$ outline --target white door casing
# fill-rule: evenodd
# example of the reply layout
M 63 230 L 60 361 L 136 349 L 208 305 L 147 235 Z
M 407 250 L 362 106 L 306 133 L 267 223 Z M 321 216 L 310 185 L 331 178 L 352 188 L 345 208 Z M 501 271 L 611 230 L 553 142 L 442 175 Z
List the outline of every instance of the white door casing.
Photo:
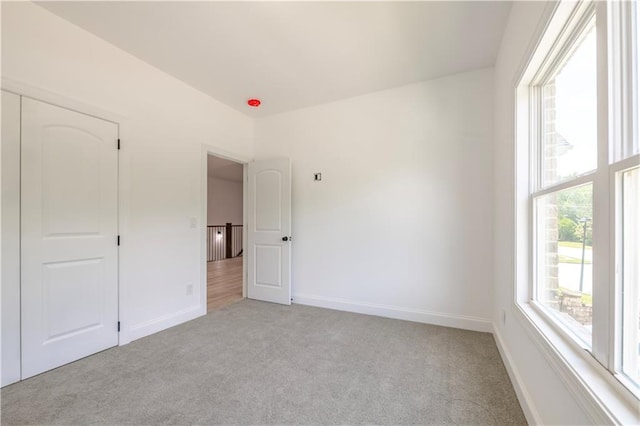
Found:
M 291 301 L 291 169 L 290 159 L 271 159 L 252 162 L 248 164 L 248 247 L 247 254 L 248 298 L 289 305 Z
M 20 153 L 20 96 L 2 90 L 1 94 L 2 108 L 2 116 L 1 177 L 2 189 L 1 193 L 2 203 L 1 223 L 2 247 L 1 281 L 1 367 L 1 387 L 20 380 L 20 257 Z
M 118 177 L 117 124 L 24 97 L 22 103 L 21 172 L 21 271 L 22 379 L 27 378 L 118 344 L 118 252 L 117 248 L 118 212 Z

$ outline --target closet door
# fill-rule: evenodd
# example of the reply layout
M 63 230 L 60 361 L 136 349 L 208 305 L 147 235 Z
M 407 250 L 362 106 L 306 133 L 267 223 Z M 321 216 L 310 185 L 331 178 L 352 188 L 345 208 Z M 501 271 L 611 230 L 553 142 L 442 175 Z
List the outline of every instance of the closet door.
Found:
M 118 126 L 114 123 L 27 98 L 22 98 L 21 174 L 21 267 L 22 375 L 23 379 L 111 347 L 118 344 L 118 257 L 117 242 Z

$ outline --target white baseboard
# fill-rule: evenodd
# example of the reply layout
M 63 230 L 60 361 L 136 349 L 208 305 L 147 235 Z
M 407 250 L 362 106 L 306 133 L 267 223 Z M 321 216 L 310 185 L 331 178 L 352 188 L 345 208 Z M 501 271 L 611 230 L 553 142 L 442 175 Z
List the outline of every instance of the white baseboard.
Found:
M 497 347 L 509 376 L 528 424 L 533 425 L 542 425 L 543 423 L 536 409 L 528 392 L 524 386 L 523 381 L 515 365 L 509 352 L 505 346 L 498 327 L 494 324 L 493 329 L 493 333 L 496 344 Z
M 476 331 L 493 333 L 493 327 L 491 322 L 487 319 L 475 317 L 457 315 L 384 305 L 360 302 L 343 299 L 303 294 L 293 294 L 293 303 L 331 309 L 398 319 L 429 324 Z
M 133 341 L 161 331 L 183 323 L 194 319 L 203 315 L 199 304 L 174 313 L 150 320 L 142 323 L 136 324 L 125 329 L 127 340 L 127 342 Z

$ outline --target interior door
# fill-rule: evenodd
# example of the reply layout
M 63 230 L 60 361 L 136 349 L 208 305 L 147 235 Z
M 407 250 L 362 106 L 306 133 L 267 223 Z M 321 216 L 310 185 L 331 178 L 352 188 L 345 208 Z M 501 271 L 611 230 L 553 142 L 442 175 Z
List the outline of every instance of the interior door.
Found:
M 291 168 L 289 159 L 275 159 L 251 162 L 248 166 L 249 193 L 248 202 L 248 240 L 247 261 L 248 283 L 247 289 L 249 298 L 265 301 L 289 305 L 291 300 Z
M 22 379 L 26 378 L 108 348 L 118 344 L 117 218 L 118 184 L 117 124 L 24 97 L 22 107 L 21 170 L 21 259 Z

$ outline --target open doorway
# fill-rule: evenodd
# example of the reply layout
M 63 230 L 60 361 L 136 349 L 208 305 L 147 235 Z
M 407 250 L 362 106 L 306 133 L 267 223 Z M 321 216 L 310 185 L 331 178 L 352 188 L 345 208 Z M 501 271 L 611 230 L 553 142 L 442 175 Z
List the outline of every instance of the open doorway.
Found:
M 243 220 L 243 164 L 208 154 L 207 159 L 207 227 L 206 250 L 207 272 L 207 312 L 227 306 L 238 301 L 243 298 L 243 261 L 244 257 L 243 236 L 244 225 Z

